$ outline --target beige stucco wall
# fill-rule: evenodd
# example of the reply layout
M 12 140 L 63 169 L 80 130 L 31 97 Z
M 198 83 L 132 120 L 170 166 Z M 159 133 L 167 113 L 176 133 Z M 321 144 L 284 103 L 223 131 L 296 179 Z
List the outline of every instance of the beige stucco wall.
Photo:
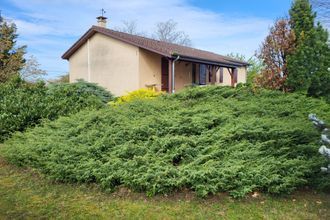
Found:
M 156 88 L 159 92 L 161 89 L 161 60 L 162 56 L 144 49 L 140 49 L 139 68 L 140 76 L 139 80 L 139 84 L 140 88 L 145 88 L 149 85 L 156 84 Z M 193 64 L 181 61 L 175 62 L 175 90 L 178 91 L 182 89 L 186 86 L 191 85 L 192 81 L 192 65 Z
M 175 64 L 175 91 L 179 91 L 183 89 L 183 88 L 192 84 L 192 63 L 189 63 L 181 61 L 177 61 Z
M 247 79 L 247 69 L 246 67 L 242 67 L 238 69 L 238 83 L 246 83 Z
M 227 68 L 223 68 L 223 83 L 219 83 L 222 85 L 225 85 L 230 86 L 231 84 L 231 77 Z M 220 73 L 220 70 L 219 71 Z
M 83 79 L 87 81 L 96 83 L 112 92 L 114 95 L 119 96 L 124 94 L 129 91 L 133 91 L 139 88 L 139 48 L 108 37 L 98 33 L 89 39 L 89 43 L 87 42 L 76 52 L 70 57 L 70 82 L 74 82 L 78 79 Z M 89 62 L 89 73 L 88 73 L 88 64 Z M 88 62 L 88 56 L 90 61 Z M 89 56 L 88 55 L 89 50 Z
M 74 82 L 79 79 L 83 79 L 83 80 L 87 81 L 88 77 L 88 63 L 87 56 L 88 58 L 87 51 L 87 44 L 84 44 L 70 57 L 69 62 L 69 78 L 70 82 Z
M 157 91 L 161 91 L 161 55 L 159 55 L 155 53 L 140 48 L 139 53 L 139 87 L 141 88 L 145 88 L 148 86 L 155 84 L 156 86 Z
M 215 83 L 217 84 L 225 86 L 231 86 L 231 77 L 227 68 L 223 68 L 223 83 Z M 238 67 L 238 72 L 237 83 L 246 83 L 246 67 L 240 67 L 239 69 Z M 220 70 L 217 71 L 217 82 L 219 82 L 219 78 L 218 77 L 220 77 Z

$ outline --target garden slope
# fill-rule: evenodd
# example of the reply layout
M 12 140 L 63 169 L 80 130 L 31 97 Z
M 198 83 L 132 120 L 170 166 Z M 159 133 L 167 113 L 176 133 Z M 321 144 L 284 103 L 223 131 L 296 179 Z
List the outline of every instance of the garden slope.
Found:
M 57 83 L 46 86 L 44 82 L 32 83 L 26 82 L 19 78 L 15 78 L 10 81 L 5 83 L 0 83 L 0 143 L 11 137 L 12 133 L 19 131 L 23 131 L 30 127 L 33 127 L 41 123 L 45 120 L 54 120 L 61 116 L 67 116 L 78 112 L 84 109 L 98 109 L 104 107 L 113 97 L 109 92 L 95 84 L 81 81 L 74 83 Z
M 99 110 L 81 112 L 69 117 L 63 117 L 53 122 L 49 122 L 21 134 L 17 134 L 5 143 L 5 147 L 2 151 L 6 158 L 15 164 L 37 168 L 56 180 L 67 182 L 97 182 L 107 189 L 111 190 L 120 184 L 138 191 L 144 191 L 150 195 L 188 188 L 194 190 L 200 196 L 227 190 L 234 196 L 242 196 L 252 191 L 257 190 L 273 193 L 288 193 L 303 185 L 317 185 L 330 186 L 329 176 L 320 174 L 320 166 L 325 165 L 327 161 L 318 153 L 319 133 L 306 118 L 310 112 L 315 113 L 324 120 L 330 121 L 330 106 L 322 101 L 294 94 L 286 94 L 270 91 L 253 91 L 247 88 L 203 87 L 205 88 L 193 88 L 171 96 L 165 96 L 151 100 L 141 100 Z

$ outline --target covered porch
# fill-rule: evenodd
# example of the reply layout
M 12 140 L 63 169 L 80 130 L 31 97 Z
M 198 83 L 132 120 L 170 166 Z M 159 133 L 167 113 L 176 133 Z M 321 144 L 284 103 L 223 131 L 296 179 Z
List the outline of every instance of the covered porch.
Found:
M 219 85 L 234 86 L 240 81 L 244 82 L 246 79 L 239 79 L 239 72 L 240 66 L 226 63 L 215 62 L 177 55 L 177 56 L 170 58 L 162 57 L 161 62 L 161 90 L 170 93 L 174 93 L 179 90 L 183 89 L 184 87 L 194 85 L 198 86 L 211 85 Z

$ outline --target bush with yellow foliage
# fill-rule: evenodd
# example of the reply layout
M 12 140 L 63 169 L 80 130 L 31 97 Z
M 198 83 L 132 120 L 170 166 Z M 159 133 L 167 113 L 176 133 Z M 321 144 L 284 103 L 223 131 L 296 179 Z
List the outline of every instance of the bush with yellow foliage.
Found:
M 156 89 L 147 88 L 143 88 L 130 92 L 128 92 L 128 94 L 117 98 L 116 100 L 109 103 L 111 105 L 117 105 L 129 102 L 140 99 L 151 99 L 159 96 L 165 93 L 154 90 Z

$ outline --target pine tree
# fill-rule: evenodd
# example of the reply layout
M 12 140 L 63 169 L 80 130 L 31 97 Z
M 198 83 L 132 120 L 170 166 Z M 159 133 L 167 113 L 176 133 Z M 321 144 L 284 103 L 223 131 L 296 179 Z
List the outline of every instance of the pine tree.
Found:
M 316 31 L 316 36 L 318 36 L 315 47 L 316 51 L 317 54 L 316 59 L 318 62 L 317 70 L 314 72 L 316 73 L 311 76 L 311 82 L 307 92 L 308 92 L 308 95 L 316 97 L 325 97 L 330 103 L 330 49 L 328 43 L 327 45 L 328 37 L 328 32 L 323 29 L 321 25 L 318 25 Z
M 319 24 L 315 25 L 316 13 L 313 11 L 309 0 L 295 0 L 289 12 L 290 16 L 290 25 L 296 36 L 296 41 L 295 43 L 296 47 L 292 55 L 288 56 L 288 64 L 287 66 L 289 74 L 286 82 L 288 87 L 293 91 L 300 91 L 313 96 L 324 96 L 330 89 L 330 73 L 328 70 L 329 66 L 330 52 L 328 44 L 327 46 L 328 35 L 327 31 Z
M 26 46 L 16 47 L 16 40 L 18 36 L 16 32 L 17 31 L 16 24 L 8 22 L 0 16 L 0 83 L 5 82 L 14 75 L 18 75 L 23 66 L 25 61 L 23 57 L 25 53 Z

